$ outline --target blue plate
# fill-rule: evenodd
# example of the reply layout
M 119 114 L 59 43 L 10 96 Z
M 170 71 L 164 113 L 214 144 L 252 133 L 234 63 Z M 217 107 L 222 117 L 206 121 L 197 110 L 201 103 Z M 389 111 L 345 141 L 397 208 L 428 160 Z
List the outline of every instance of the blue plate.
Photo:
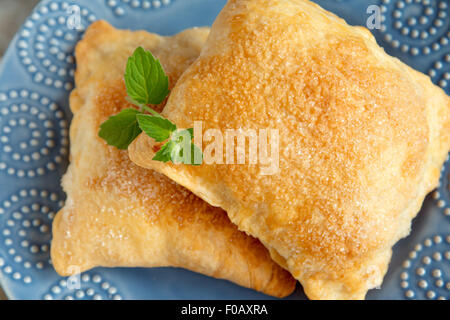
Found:
M 210 25 L 224 4 L 225 0 L 79 0 L 75 1 L 47 0 L 38 5 L 14 38 L 0 66 L 0 274 L 1 284 L 9 297 L 19 299 L 265 299 L 270 297 L 222 280 L 218 280 L 184 270 L 172 268 L 138 269 L 110 269 L 98 268 L 82 274 L 80 278 L 63 278 L 54 273 L 49 256 L 52 219 L 65 200 L 59 181 L 68 164 L 68 132 L 71 116 L 68 105 L 68 95 L 73 85 L 74 62 L 73 49 L 86 27 L 96 19 L 105 19 L 118 28 L 143 29 L 169 36 L 188 27 Z M 364 25 L 374 11 L 366 12 L 369 5 L 378 4 L 380 29 L 374 29 L 374 35 L 385 50 L 415 68 L 430 75 L 433 81 L 450 93 L 450 4 L 445 0 L 316 0 L 319 4 L 345 18 L 349 23 Z M 443 170 L 439 188 L 427 198 L 419 215 L 414 221 L 411 235 L 397 244 L 388 273 L 380 290 L 371 290 L 368 299 L 450 299 L 450 190 L 449 185 L 450 165 L 449 160 Z M 291 299 L 306 298 L 299 285 Z M 81 289 L 70 289 L 78 280 Z

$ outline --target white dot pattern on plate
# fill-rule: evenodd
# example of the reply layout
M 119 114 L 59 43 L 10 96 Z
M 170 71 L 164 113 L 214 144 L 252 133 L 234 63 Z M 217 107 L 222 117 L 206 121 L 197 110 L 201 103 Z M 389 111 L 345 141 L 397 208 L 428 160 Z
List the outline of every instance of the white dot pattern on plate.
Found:
M 437 235 L 427 238 L 421 243 L 416 245 L 409 255 L 409 258 L 403 262 L 403 269 L 400 275 L 400 285 L 404 292 L 405 297 L 409 299 L 434 299 L 445 300 L 449 298 L 450 294 L 450 234 L 445 235 Z
M 434 199 L 437 206 L 443 213 L 446 217 L 450 217 L 450 152 L 445 163 L 441 170 L 441 175 L 438 187 L 432 194 L 433 199 Z
M 432 66 L 427 73 L 430 77 L 434 83 L 438 85 L 448 92 L 450 91 L 450 53 L 448 53 L 443 56 L 443 58 L 438 60 L 434 62 Z
M 22 189 L 0 202 L 0 270 L 5 274 L 16 280 L 22 281 L 26 284 L 32 283 L 32 271 L 42 270 L 49 267 L 50 263 L 49 258 L 51 231 L 51 223 L 58 209 L 63 206 L 63 202 L 58 194 L 47 190 L 33 189 Z
M 111 9 L 116 16 L 122 16 L 126 15 L 129 9 L 133 10 L 134 9 L 142 10 L 159 9 L 167 6 L 171 4 L 174 0 L 105 0 L 107 7 Z
M 96 20 L 96 16 L 84 7 L 80 7 L 79 15 L 80 17 L 80 25 L 72 28 L 68 22 L 71 13 L 69 7 L 74 3 L 56 2 L 42 2 L 25 22 L 22 28 L 18 33 L 19 37 L 16 44 L 20 61 L 32 78 L 34 82 L 40 84 L 58 89 L 72 90 L 75 63 L 73 54 L 74 46 L 87 26 L 92 22 Z
M 16 176 L 18 178 L 33 178 L 54 170 L 59 166 L 67 161 L 69 149 L 69 125 L 64 112 L 58 105 L 47 97 L 36 92 L 25 89 L 18 89 L 0 93 L 0 175 Z
M 46 300 L 112 300 L 122 300 L 122 297 L 117 288 L 99 274 L 90 272 L 86 272 L 79 275 L 69 277 L 59 280 L 51 286 L 43 296 L 42 298 Z
M 403 52 L 413 56 L 428 55 L 445 50 L 449 46 L 450 32 L 449 27 L 450 23 L 449 14 L 450 5 L 444 0 L 382 0 L 381 13 L 382 11 L 382 21 L 381 32 L 384 33 L 384 40 L 388 42 L 391 46 Z

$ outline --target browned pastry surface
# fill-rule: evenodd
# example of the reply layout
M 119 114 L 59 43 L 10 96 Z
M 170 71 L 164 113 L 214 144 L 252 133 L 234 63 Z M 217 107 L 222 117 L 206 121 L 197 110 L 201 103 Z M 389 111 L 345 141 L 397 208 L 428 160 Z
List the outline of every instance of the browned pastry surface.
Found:
M 174 89 L 162 114 L 180 127 L 189 128 L 196 121 L 203 121 L 203 132 L 210 128 L 225 129 L 278 129 L 280 138 L 279 173 L 272 175 L 261 175 L 262 165 L 204 164 L 198 167 L 152 161 L 153 140 L 142 134 L 129 148 L 130 158 L 139 165 L 157 170 L 190 190 L 211 204 L 222 207 L 239 229 L 260 239 L 271 252 L 273 258 L 292 273 L 302 284 L 307 295 L 314 299 L 363 299 L 369 289 L 380 286 L 390 260 L 392 246 L 410 232 L 411 221 L 419 210 L 426 194 L 437 185 L 440 169 L 450 148 L 450 99 L 425 76 L 386 54 L 367 29 L 347 25 L 345 21 L 306 0 L 230 0 L 213 25 L 210 35 L 199 57 L 182 76 Z
M 211 276 L 226 279 L 267 294 L 282 297 L 291 293 L 296 283 L 290 274 L 272 261 L 268 252 L 258 240 L 241 232 L 232 224 L 224 211 L 209 205 L 182 187 L 160 174 L 137 166 L 129 160 L 127 152 L 108 146 L 98 135 L 99 125 L 109 117 L 125 107 L 132 107 L 125 101 L 126 93 L 123 76 L 127 59 L 139 45 L 149 50 L 161 61 L 172 85 L 198 55 L 209 33 L 208 28 L 190 29 L 171 37 L 163 37 L 142 31 L 136 32 L 116 30 L 102 20 L 90 26 L 84 38 L 76 47 L 77 69 L 75 77 L 76 89 L 71 93 L 70 103 L 74 116 L 70 129 L 71 147 L 71 163 L 63 179 L 63 187 L 67 194 L 66 204 L 57 215 L 53 225 L 52 260 L 56 271 L 62 275 L 68 275 L 98 266 L 112 267 L 117 266 L 144 267 L 172 266 L 185 268 Z

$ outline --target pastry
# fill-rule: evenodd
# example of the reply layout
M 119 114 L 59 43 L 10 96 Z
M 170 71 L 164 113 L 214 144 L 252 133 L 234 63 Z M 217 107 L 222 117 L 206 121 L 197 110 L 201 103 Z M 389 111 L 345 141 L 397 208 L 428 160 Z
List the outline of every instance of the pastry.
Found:
M 172 92 L 162 114 L 179 127 L 188 128 L 201 121 L 205 162 L 200 166 L 166 163 L 151 160 L 157 146 L 152 139 L 142 133 L 129 147 L 130 158 L 138 165 L 156 170 L 190 190 L 212 205 L 223 208 L 239 229 L 259 239 L 270 251 L 273 258 L 299 280 L 310 299 L 363 299 L 369 289 L 379 287 L 387 270 L 394 243 L 409 234 L 412 220 L 418 212 L 427 193 L 437 186 L 441 167 L 450 149 L 450 98 L 427 77 L 385 53 L 366 28 L 350 26 L 333 14 L 307 0 L 230 0 L 217 18 L 199 57 L 182 75 Z M 210 128 L 225 134 L 227 129 L 260 130 L 265 129 L 278 130 L 278 153 L 256 163 L 226 164 L 225 156 L 208 164 L 206 134 Z
M 171 266 L 184 268 L 218 278 L 227 279 L 241 285 L 278 297 L 286 296 L 294 290 L 295 280 L 272 260 L 268 252 L 260 242 L 240 231 L 231 223 L 223 210 L 211 206 L 159 173 L 136 166 L 129 160 L 127 151 L 108 146 L 98 135 L 99 125 L 110 116 L 131 105 L 125 100 L 126 92 L 123 76 L 127 59 L 138 46 L 146 48 L 159 58 L 173 84 L 198 55 L 209 33 L 207 28 L 188 29 L 172 37 L 163 37 L 142 31 L 136 32 L 116 30 L 103 20 L 90 25 L 83 40 L 76 47 L 77 68 L 75 76 L 76 88 L 70 95 L 70 105 L 74 115 L 70 130 L 71 148 L 70 157 L 71 162 L 62 184 L 67 196 L 67 202 L 54 219 L 51 252 L 52 263 L 59 274 L 66 276 L 99 266 L 108 267 L 150 267 Z

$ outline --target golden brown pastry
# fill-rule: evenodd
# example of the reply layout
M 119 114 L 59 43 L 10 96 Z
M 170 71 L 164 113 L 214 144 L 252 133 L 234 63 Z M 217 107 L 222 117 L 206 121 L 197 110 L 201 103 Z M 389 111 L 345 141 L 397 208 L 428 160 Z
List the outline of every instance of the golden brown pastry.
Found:
M 411 221 L 419 210 L 426 194 L 437 185 L 440 169 L 450 147 L 450 99 L 425 76 L 386 54 L 367 29 L 347 25 L 344 21 L 311 2 L 303 0 L 230 0 L 213 25 L 210 35 L 198 59 L 190 66 L 177 83 L 162 114 L 180 127 L 189 128 L 196 121 L 203 121 L 203 132 L 209 129 L 265 129 L 279 129 L 279 172 L 272 175 L 260 174 L 268 165 L 247 163 L 243 165 L 205 164 L 198 166 L 165 164 L 152 160 L 154 141 L 143 134 L 129 147 L 130 157 L 135 163 L 161 172 L 213 205 L 222 207 L 239 229 L 258 238 L 270 251 L 273 258 L 301 282 L 308 297 L 315 299 L 363 299 L 369 289 L 380 286 L 390 261 L 392 245 L 410 232 Z
M 199 54 L 209 32 L 208 28 L 190 29 L 171 37 L 162 37 L 142 31 L 134 32 L 117 30 L 101 20 L 89 27 L 84 38 L 76 47 L 77 67 L 75 78 L 77 87 L 71 94 L 70 103 L 74 116 L 71 126 L 71 164 L 63 179 L 63 187 L 67 194 L 66 204 L 57 215 L 53 224 L 52 259 L 56 271 L 62 275 L 68 275 L 98 266 L 133 266 L 146 267 L 169 266 L 181 267 L 215 277 L 226 279 L 273 296 L 282 297 L 292 293 L 296 281 L 284 270 L 271 260 L 269 253 L 259 241 L 239 231 L 229 220 L 225 212 L 209 205 L 182 187 L 156 172 L 138 167 L 129 160 L 127 152 L 108 146 L 98 135 L 99 125 L 111 115 L 130 105 L 125 101 L 126 93 L 123 76 L 127 59 L 138 45 L 152 51 L 155 56 L 160 58 L 172 84 Z

